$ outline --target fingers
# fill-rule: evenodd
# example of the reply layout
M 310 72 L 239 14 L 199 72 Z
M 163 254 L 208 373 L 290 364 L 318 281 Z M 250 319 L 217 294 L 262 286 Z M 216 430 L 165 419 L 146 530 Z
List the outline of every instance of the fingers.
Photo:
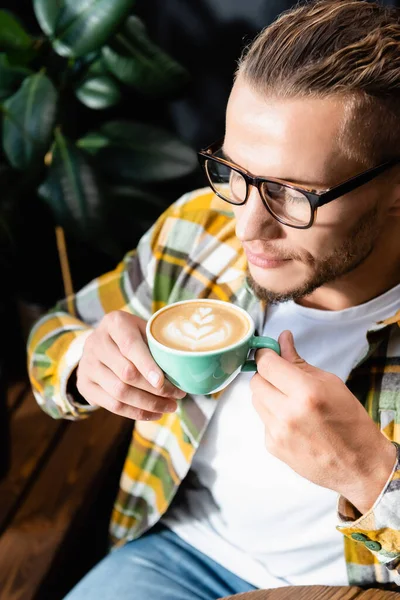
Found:
M 138 407 L 123 403 L 110 396 L 104 389 L 94 382 L 87 381 L 81 392 L 89 403 L 103 408 L 118 415 L 135 420 L 141 420 L 150 421 L 160 419 L 163 415 L 159 413 L 150 412 Z
M 139 389 L 145 390 L 151 393 L 156 393 L 154 388 L 143 376 L 134 364 L 120 353 L 119 349 L 115 342 L 109 336 L 105 336 L 102 342 L 101 354 L 97 358 L 104 364 L 124 383 Z M 167 398 L 182 398 L 187 394 L 177 388 L 164 377 L 164 382 L 161 388 L 157 388 L 157 395 L 163 396 Z
M 92 383 L 97 383 L 107 394 L 112 399 L 122 404 L 126 404 L 149 413 L 165 413 L 174 412 L 177 408 L 177 404 L 174 400 L 163 398 L 147 391 L 130 385 L 126 383 L 117 377 L 114 372 L 104 365 L 99 363 L 95 374 L 96 380 Z
M 267 381 L 284 394 L 289 395 L 296 395 L 307 387 L 309 378 L 309 374 L 298 364 L 294 364 L 290 362 L 283 357 L 268 349 L 263 350 L 258 350 L 256 354 L 256 360 L 258 373 Z
M 250 387 L 252 394 L 252 400 L 253 404 L 257 410 L 261 409 L 263 406 L 267 410 L 275 410 L 276 402 L 280 406 L 285 401 L 286 397 L 284 394 L 268 381 L 265 380 L 260 374 L 256 373 L 252 378 L 250 382 Z
M 281 356 L 286 360 L 291 363 L 296 364 L 301 364 L 306 362 L 301 358 L 297 352 L 294 341 L 293 335 L 291 331 L 286 330 L 281 333 L 279 337 L 279 342 L 281 349 Z
M 145 322 L 129 313 L 108 313 L 97 329 L 87 338 L 77 372 L 77 386 L 80 393 L 90 404 L 101 406 L 114 413 L 137 420 L 159 419 L 162 414 L 175 412 L 178 403 L 172 398 L 182 398 L 187 394 L 177 388 L 165 378 L 163 373 L 153 359 L 145 342 Z M 157 372 L 158 383 L 156 388 L 149 381 L 151 372 Z
M 140 328 L 137 323 L 134 328 L 131 324 L 132 315 L 119 311 L 110 314 L 108 329 L 110 336 L 117 346 L 121 354 L 133 364 L 144 378 L 158 391 L 162 389 L 165 384 L 165 378 L 163 372 L 155 362 L 144 339 L 143 323 Z

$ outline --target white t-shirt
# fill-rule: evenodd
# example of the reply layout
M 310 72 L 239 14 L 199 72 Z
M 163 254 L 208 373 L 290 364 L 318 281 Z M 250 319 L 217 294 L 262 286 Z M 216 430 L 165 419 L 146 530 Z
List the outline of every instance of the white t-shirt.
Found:
M 264 427 L 252 404 L 249 384 L 252 373 L 242 373 L 227 389 L 219 399 L 217 408 L 194 459 L 191 472 L 197 480 L 196 489 L 184 486 L 184 502 L 172 506 L 162 522 L 186 541 L 237 575 L 257 587 L 271 588 L 289 585 L 348 585 L 342 534 L 336 530 L 336 514 L 337 492 L 317 486 L 299 475 L 284 463 L 268 453 L 264 444 Z M 365 333 L 378 322 L 394 315 L 400 307 L 400 284 L 379 297 L 358 307 L 333 312 L 306 308 L 291 302 L 269 307 L 263 334 L 276 338 L 285 329 L 292 330 L 298 352 L 310 364 L 335 374 L 345 381 L 351 371 L 369 349 Z

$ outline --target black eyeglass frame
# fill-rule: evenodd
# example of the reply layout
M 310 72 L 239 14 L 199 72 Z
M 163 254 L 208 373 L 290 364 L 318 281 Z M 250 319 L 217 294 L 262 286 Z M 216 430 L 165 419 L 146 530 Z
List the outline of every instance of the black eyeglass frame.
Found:
M 222 199 L 234 205 L 239 206 L 244 205 L 247 201 L 249 194 L 250 185 L 256 187 L 265 207 L 272 216 L 283 225 L 298 229 L 308 229 L 313 225 L 318 208 L 329 203 L 369 182 L 382 173 L 400 162 L 400 158 L 392 159 L 356 175 L 333 187 L 319 191 L 312 189 L 300 187 L 281 179 L 270 177 L 266 178 L 262 177 L 257 177 L 246 170 L 231 162 L 225 159 L 213 155 L 222 148 L 224 137 L 214 142 L 207 147 L 198 152 L 198 157 L 200 164 L 213 191 Z M 268 182 L 280 184 L 301 193 L 308 199 L 311 209 L 311 218 L 309 224 L 300 226 L 288 223 L 283 220 L 270 209 L 262 191 L 261 185 Z M 206 161 L 211 160 L 226 165 L 241 175 L 245 181 L 246 185 L 246 198 L 241 202 L 233 202 L 221 195 L 213 185 L 207 171 Z

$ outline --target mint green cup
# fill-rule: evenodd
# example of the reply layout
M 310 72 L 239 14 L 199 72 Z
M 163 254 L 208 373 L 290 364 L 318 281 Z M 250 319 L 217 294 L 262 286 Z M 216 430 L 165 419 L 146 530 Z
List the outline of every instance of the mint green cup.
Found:
M 196 299 L 170 304 L 153 314 L 146 327 L 147 339 L 150 351 L 155 361 L 174 385 L 188 393 L 206 395 L 218 392 L 225 388 L 240 372 L 249 371 L 255 372 L 257 368 L 255 360 L 248 360 L 249 350 L 267 348 L 280 354 L 280 347 L 277 341 L 268 337 L 254 335 L 254 322 L 250 315 L 243 309 L 229 303 L 229 308 L 240 312 L 248 320 L 249 328 L 245 336 L 234 344 L 221 348 L 208 351 L 200 351 L 196 352 L 174 349 L 162 344 L 154 338 L 151 332 L 151 326 L 154 319 L 163 311 L 175 306 L 200 301 Z M 224 301 L 214 300 L 201 300 L 209 303 L 226 305 Z

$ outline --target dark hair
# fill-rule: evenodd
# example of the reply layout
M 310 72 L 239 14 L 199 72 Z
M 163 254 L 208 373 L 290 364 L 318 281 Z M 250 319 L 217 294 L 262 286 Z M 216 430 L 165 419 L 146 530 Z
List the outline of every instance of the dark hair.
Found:
M 259 94 L 284 98 L 341 96 L 345 102 L 346 112 L 341 134 L 344 149 L 348 155 L 358 159 L 367 166 L 400 155 L 400 9 L 362 0 L 319 0 L 300 5 L 281 14 L 275 22 L 261 32 L 253 42 L 244 52 L 239 62 L 236 77 L 243 77 Z

